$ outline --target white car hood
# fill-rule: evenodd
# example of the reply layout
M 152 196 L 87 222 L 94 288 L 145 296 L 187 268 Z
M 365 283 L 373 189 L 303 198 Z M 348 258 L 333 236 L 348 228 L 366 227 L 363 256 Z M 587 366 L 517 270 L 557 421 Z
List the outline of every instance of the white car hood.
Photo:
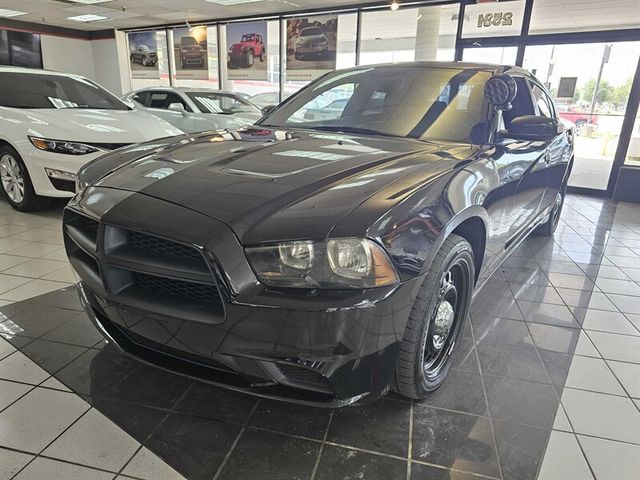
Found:
M 71 109 L 20 109 L 0 107 L 0 122 L 6 121 L 16 124 L 22 124 L 27 130 L 27 134 L 57 140 L 66 140 L 91 143 L 136 143 L 184 133 L 165 121 L 147 113 L 136 110 Z

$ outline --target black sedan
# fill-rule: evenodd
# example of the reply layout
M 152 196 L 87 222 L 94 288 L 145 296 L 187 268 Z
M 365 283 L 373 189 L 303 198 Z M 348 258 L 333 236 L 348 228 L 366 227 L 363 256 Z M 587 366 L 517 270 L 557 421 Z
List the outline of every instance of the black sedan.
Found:
M 185 135 L 123 148 L 90 163 L 78 174 L 78 193 L 64 212 L 65 243 L 70 262 L 79 275 L 81 299 L 93 321 L 110 341 L 142 360 L 196 378 L 264 396 L 334 406 L 380 396 L 391 389 L 409 398 L 423 398 L 444 382 L 474 293 L 501 263 L 531 232 L 551 236 L 557 225 L 573 160 L 573 129 L 560 122 L 547 92 L 533 76 L 520 68 L 461 63 L 416 63 L 359 67 L 326 74 L 274 109 L 256 125 L 242 130 Z M 310 118 L 304 111 L 331 104 L 341 98 L 341 107 Z

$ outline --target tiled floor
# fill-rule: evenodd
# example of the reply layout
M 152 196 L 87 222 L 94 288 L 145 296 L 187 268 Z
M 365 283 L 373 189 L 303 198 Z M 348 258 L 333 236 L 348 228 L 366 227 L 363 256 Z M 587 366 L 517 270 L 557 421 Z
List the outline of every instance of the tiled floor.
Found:
M 211 387 L 138 363 L 106 345 L 81 312 L 61 247 L 57 209 L 38 215 L 18 215 L 0 203 L 0 332 L 6 340 L 0 339 L 0 479 L 172 479 L 455 480 L 492 479 L 591 480 L 639 479 L 640 461 L 640 205 L 616 204 L 586 197 L 569 196 L 555 239 L 530 238 L 504 265 L 475 298 L 470 321 L 446 384 L 424 402 L 409 402 L 392 395 L 376 403 L 333 410 L 310 408 L 264 400 Z

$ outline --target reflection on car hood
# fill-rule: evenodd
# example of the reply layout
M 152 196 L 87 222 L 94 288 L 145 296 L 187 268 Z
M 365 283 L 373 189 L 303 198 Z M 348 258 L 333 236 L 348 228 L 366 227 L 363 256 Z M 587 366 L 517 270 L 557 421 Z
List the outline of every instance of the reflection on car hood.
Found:
M 377 191 L 403 177 L 426 169 L 436 175 L 448 169 L 470 151 L 469 146 L 453 145 L 446 146 L 400 138 L 364 136 L 316 132 L 301 130 L 285 131 L 254 127 L 222 134 L 206 134 L 178 137 L 116 152 L 90 164 L 83 173 L 83 179 L 98 186 L 138 192 L 184 206 L 224 222 L 246 243 L 300 237 L 300 232 L 317 237 L 324 237 L 336 223 Z
M 181 134 L 181 130 L 158 118 L 147 113 L 133 110 L 73 109 L 21 109 L 0 107 L 0 122 L 5 121 L 24 125 L 28 135 L 38 136 L 52 139 L 69 140 L 91 143 L 137 143 L 164 137 Z

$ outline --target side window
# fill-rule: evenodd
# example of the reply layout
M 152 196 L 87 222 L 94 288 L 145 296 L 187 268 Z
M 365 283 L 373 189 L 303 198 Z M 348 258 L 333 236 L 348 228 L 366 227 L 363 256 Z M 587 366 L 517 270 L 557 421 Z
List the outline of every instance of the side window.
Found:
M 148 106 L 149 93 L 147 92 L 139 92 L 137 93 L 131 97 L 132 100 L 144 106 Z
M 148 104 L 146 105 L 150 108 L 164 109 L 168 109 L 172 103 L 181 103 L 187 111 L 191 110 L 181 97 L 175 93 L 171 92 L 163 91 L 154 91 L 149 93 Z
M 532 92 L 539 111 L 539 115 L 546 117 L 551 118 L 555 117 L 554 108 L 552 102 L 544 91 L 539 86 L 535 84 L 531 84 Z

